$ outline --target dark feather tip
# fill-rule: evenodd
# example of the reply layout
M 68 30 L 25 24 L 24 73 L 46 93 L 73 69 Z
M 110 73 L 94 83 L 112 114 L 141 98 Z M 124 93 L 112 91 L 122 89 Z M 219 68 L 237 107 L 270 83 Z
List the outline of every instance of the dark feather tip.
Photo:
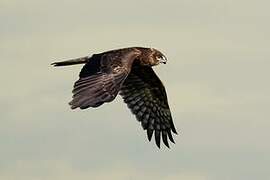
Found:
M 167 130 L 167 133 L 169 138 L 171 142 L 175 144 L 175 142 L 172 135 L 170 130 Z
M 147 136 L 149 141 L 151 141 L 152 136 L 153 134 L 153 130 L 151 129 L 147 129 Z
M 165 145 L 169 148 L 170 148 L 169 145 L 167 137 L 167 132 L 166 131 L 162 131 L 162 138 Z
M 156 130 L 155 131 L 155 140 L 156 144 L 158 147 L 159 149 L 160 147 L 160 131 Z

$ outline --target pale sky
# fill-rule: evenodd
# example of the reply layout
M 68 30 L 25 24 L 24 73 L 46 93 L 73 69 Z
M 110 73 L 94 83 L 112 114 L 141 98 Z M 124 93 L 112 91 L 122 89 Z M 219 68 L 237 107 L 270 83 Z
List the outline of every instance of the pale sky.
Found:
M 128 1 L 124 0 L 110 1 L 76 1 L 72 0 L 46 1 L 30 0 L 26 1 L 12 0 L 0 0 L 0 42 L 1 75 L 0 104 L 0 179 L 7 180 L 72 180 L 76 179 L 87 180 L 147 180 L 151 179 L 160 180 L 241 180 L 270 179 L 269 165 L 270 161 L 270 114 L 269 110 L 270 104 L 270 22 L 269 1 L 263 0 L 254 1 L 236 0 L 217 0 Z M 52 62 L 128 46 L 143 46 L 158 48 L 169 58 L 168 63 L 154 68 L 166 87 L 175 125 L 180 133 L 175 137 L 176 143 L 169 150 L 163 146 L 159 150 L 153 142 L 149 143 L 146 134 L 119 96 L 114 102 L 104 105 L 97 109 L 77 110 L 73 111 L 68 107 L 73 83 L 77 80 L 81 65 L 63 68 L 54 68 L 49 65 Z

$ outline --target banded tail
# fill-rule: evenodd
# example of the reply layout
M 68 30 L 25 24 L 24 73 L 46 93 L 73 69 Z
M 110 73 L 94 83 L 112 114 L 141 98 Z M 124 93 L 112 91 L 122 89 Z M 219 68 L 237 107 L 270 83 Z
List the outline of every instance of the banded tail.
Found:
M 79 64 L 83 64 L 87 63 L 90 58 L 89 56 L 84 56 L 86 57 L 82 57 L 68 60 L 59 62 L 54 62 L 50 65 L 57 66 L 66 66 Z

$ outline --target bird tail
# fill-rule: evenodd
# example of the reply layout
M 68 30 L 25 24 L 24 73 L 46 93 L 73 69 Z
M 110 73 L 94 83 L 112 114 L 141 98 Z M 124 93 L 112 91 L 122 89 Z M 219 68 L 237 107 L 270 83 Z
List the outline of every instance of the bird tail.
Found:
M 54 62 L 50 65 L 57 66 L 66 66 L 80 64 L 84 64 L 88 62 L 89 58 L 88 56 L 84 56 L 86 57 L 75 58 L 77 59 L 72 59 L 64 61 L 58 62 Z

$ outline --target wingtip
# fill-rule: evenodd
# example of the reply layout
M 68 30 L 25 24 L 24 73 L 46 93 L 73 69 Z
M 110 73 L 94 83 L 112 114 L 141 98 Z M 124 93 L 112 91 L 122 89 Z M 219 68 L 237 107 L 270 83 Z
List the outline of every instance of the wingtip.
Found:
M 171 129 L 174 134 L 178 135 L 178 133 L 175 128 L 174 125 Z
M 166 147 L 170 149 L 170 148 L 169 144 L 166 144 L 164 143 Z
M 153 132 L 153 130 L 149 129 L 147 129 L 147 137 L 149 141 L 150 142 L 152 138 Z
M 172 135 L 170 130 L 167 130 L 167 133 L 169 138 L 171 142 L 175 144 L 175 142 Z
M 156 130 L 155 131 L 155 140 L 156 144 L 158 147 L 159 149 L 160 147 L 160 131 Z
M 162 139 L 164 144 L 169 148 L 170 148 L 167 137 L 167 132 L 166 131 L 162 131 Z

